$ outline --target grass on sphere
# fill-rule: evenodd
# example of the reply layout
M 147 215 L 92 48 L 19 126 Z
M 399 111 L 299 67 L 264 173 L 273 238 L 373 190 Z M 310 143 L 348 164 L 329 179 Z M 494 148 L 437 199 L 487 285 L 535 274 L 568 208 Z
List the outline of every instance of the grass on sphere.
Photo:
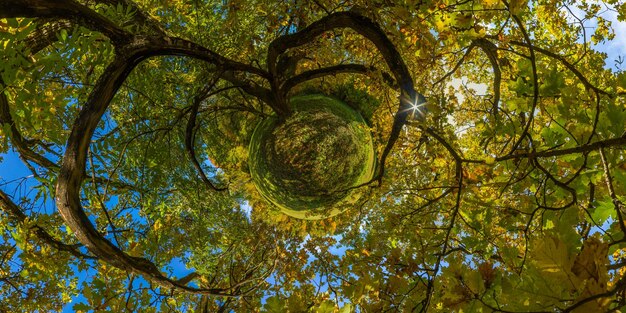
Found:
M 375 154 L 369 127 L 360 114 L 341 101 L 319 94 L 295 96 L 289 100 L 294 113 L 283 121 L 274 116 L 266 119 L 259 123 L 252 136 L 250 144 L 250 172 L 259 193 L 284 213 L 300 219 L 319 219 L 337 215 L 358 201 L 358 192 L 349 188 L 369 181 L 373 175 L 375 164 Z

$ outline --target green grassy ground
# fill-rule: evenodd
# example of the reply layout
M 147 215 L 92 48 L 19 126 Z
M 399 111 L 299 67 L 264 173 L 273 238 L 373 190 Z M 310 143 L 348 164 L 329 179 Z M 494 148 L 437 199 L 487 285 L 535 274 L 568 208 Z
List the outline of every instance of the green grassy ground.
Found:
M 349 188 L 367 181 L 372 177 L 375 165 L 375 153 L 369 128 L 361 115 L 342 102 L 324 95 L 315 94 L 294 97 L 289 101 L 295 113 L 285 121 L 281 122 L 274 116 L 259 123 L 250 141 L 250 171 L 255 184 L 260 194 L 284 213 L 296 218 L 307 219 L 320 219 L 338 214 L 354 204 L 358 199 L 358 190 L 345 191 Z

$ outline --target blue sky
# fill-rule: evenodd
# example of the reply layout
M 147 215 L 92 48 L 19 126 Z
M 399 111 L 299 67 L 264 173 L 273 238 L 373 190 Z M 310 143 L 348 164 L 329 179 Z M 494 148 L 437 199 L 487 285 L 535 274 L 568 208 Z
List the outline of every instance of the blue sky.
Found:
M 622 21 L 618 21 L 618 14 L 616 11 L 609 9 L 600 1 L 591 0 L 590 3 L 598 3 L 601 7 L 599 15 L 612 23 L 612 27 L 616 35 L 614 39 L 610 41 L 602 42 L 591 46 L 596 50 L 606 53 L 608 57 L 606 67 L 615 70 L 622 69 L 622 70 L 626 69 L 626 62 L 620 67 L 614 61 L 620 57 L 626 58 L 626 22 Z M 560 9 L 567 15 L 570 22 L 578 23 L 578 19 L 585 20 L 583 22 L 586 32 L 587 41 L 591 43 L 591 37 L 598 25 L 597 19 L 586 20 L 584 19 L 585 13 L 574 6 L 570 7 L 571 13 L 564 8 Z M 579 42 L 583 41 L 581 37 Z
M 0 171 L 0 188 L 10 195 L 14 194 L 16 188 L 20 188 L 17 194 L 25 192 L 37 183 L 33 178 L 27 179 L 18 187 L 18 183 L 21 182 L 20 178 L 32 176 L 30 172 L 15 152 L 8 152 L 10 153 L 0 154 L 0 157 L 2 161 Z M 79 286 L 86 280 L 90 279 L 93 275 L 95 271 L 79 271 L 76 267 L 76 275 L 79 279 Z M 75 298 L 65 306 L 63 312 L 74 312 L 72 306 L 76 303 L 80 302 L 84 297 L 80 296 Z M 48 211 L 50 206 L 46 206 L 46 211 Z
M 11 196 L 16 195 L 24 195 L 29 192 L 32 192 L 32 187 L 38 183 L 32 176 L 30 172 L 15 152 L 10 151 L 7 153 L 0 154 L 0 188 Z M 181 277 L 192 272 L 187 269 L 180 259 L 175 259 L 169 264 L 173 270 L 170 274 Z M 97 271 L 91 269 L 80 271 L 77 267 L 73 267 L 79 280 L 78 285 L 79 287 L 83 282 L 92 280 Z M 80 294 L 71 301 L 64 306 L 63 312 L 74 312 L 72 307 L 76 304 L 86 299 Z M 46 213 L 52 213 L 55 208 L 52 202 L 48 200 L 48 203 L 44 206 Z M 147 282 L 143 279 L 138 277 L 134 279 L 134 286 L 147 285 Z M 21 180 L 25 177 L 30 177 L 25 180 Z

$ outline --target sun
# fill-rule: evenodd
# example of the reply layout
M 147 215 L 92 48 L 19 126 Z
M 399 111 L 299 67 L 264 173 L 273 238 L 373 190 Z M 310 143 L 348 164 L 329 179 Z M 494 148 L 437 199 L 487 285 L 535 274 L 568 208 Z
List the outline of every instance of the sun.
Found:
M 409 104 L 409 107 L 404 112 L 411 112 L 411 118 L 415 118 L 420 119 L 424 117 L 427 111 L 426 106 L 427 102 L 424 96 L 418 93 L 415 98 L 411 99 L 405 95 L 402 96 L 402 101 Z

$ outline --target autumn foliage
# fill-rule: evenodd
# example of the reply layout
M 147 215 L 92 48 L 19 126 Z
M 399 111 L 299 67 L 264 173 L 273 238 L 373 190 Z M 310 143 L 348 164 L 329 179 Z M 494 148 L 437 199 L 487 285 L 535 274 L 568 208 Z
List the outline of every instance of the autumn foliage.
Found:
M 626 154 L 626 74 L 618 30 L 626 18 L 626 5 L 621 1 L 499 1 L 495 0 L 433 1 L 266 1 L 0 0 L 0 150 L 4 159 L 0 171 L 0 312 L 94 311 L 107 312 L 626 312 Z M 342 214 L 320 220 L 302 220 L 285 215 L 257 189 L 250 165 L 250 142 L 257 125 L 269 119 L 287 120 L 296 115 L 289 99 L 302 94 L 321 94 L 346 104 L 363 117 L 362 131 L 371 134 L 375 167 L 360 183 L 344 185 L 360 195 Z M 335 175 L 357 176 L 349 170 L 337 168 Z M 322 181 L 335 183 L 340 177 L 328 176 Z

